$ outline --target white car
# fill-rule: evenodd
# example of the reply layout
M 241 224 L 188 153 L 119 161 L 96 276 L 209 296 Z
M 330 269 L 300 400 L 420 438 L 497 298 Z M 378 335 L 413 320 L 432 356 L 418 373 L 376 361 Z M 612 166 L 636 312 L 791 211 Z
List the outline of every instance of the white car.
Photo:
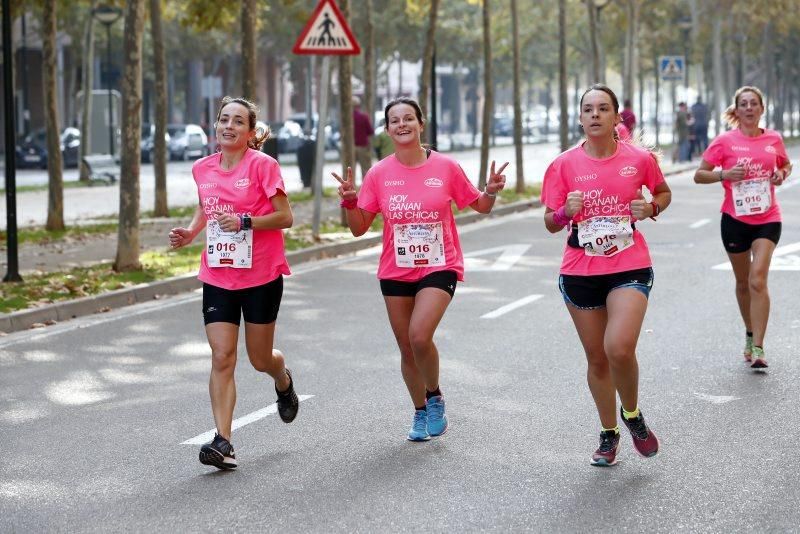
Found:
M 200 125 L 190 124 L 171 124 L 167 126 L 167 131 L 169 135 L 169 154 L 171 160 L 182 160 L 187 161 L 193 158 L 199 158 L 208 155 L 208 140 L 207 135 Z

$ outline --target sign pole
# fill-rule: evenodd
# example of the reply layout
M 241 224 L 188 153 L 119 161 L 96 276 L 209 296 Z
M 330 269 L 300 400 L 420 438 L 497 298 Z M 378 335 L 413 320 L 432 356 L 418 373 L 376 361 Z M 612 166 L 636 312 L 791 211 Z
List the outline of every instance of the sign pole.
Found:
M 330 55 L 325 55 L 322 59 L 320 82 L 320 96 L 318 114 L 318 120 L 316 142 L 316 153 L 314 171 L 314 206 L 312 224 L 312 234 L 315 241 L 319 241 L 320 229 L 320 217 L 322 197 L 323 177 L 325 158 L 325 125 L 327 122 L 328 100 L 330 81 Z
M 13 60 L 11 32 L 11 17 L 9 0 L 2 0 L 2 21 L 4 109 L 5 117 L 5 163 L 7 234 L 7 273 L 3 279 L 4 282 L 22 282 L 19 272 L 18 261 L 17 217 L 16 198 L 16 171 L 15 148 L 16 133 L 15 131 L 13 101 L 14 96 L 13 81 Z

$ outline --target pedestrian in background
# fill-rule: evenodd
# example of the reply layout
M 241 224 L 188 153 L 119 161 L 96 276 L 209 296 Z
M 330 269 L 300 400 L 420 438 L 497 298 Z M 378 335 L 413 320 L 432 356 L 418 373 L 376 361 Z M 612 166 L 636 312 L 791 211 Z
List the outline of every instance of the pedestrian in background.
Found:
M 733 102 L 723 114 L 723 118 L 732 129 L 716 137 L 706 150 L 699 168 L 694 175 L 694 181 L 699 184 L 722 183 L 724 196 L 721 208 L 721 233 L 723 245 L 731 263 L 735 279 L 735 294 L 746 332 L 744 359 L 752 368 L 760 369 L 768 367 L 764 351 L 764 343 L 770 309 L 770 300 L 767 281 L 771 258 L 780 238 L 782 227 L 782 218 L 775 191 L 790 175 L 792 168 L 780 132 L 759 127 L 764 108 L 763 95 L 757 87 L 743 86 L 735 92 Z
M 395 149 L 393 142 L 387 131 L 385 119 L 381 119 L 379 126 L 381 131 L 375 136 L 373 143 L 378 160 L 381 160 L 394 153 Z
M 629 138 L 631 134 L 632 135 L 635 129 L 637 120 L 635 114 L 632 109 L 632 105 L 630 99 L 624 99 L 623 109 L 620 114 L 622 123 L 629 133 Z
M 360 109 L 361 102 L 358 97 L 353 97 L 352 101 L 353 105 L 354 140 L 356 161 L 361 169 L 362 182 L 368 171 L 372 165 L 372 138 L 374 131 L 371 118 Z
M 654 456 L 659 450 L 659 440 L 646 423 L 639 407 L 639 371 L 636 348 L 654 278 L 648 247 L 637 225 L 643 219 L 656 217 L 670 204 L 671 194 L 654 154 L 632 142 L 620 142 L 615 134 L 615 126 L 621 119 L 617 97 L 606 85 L 595 84 L 584 93 L 580 101 L 579 118 L 586 137 L 579 145 L 562 153 L 549 166 L 544 176 L 541 199 L 545 207 L 544 224 L 553 234 L 567 228 L 569 233 L 560 270 L 559 287 L 584 349 L 588 364 L 588 384 L 598 412 L 601 425 L 600 442 L 590 461 L 591 465 L 606 466 L 615 465 L 621 434 L 617 423 L 616 396 L 620 398 L 620 417 L 631 433 L 635 450 L 644 457 Z M 645 200 L 641 189 L 645 185 L 653 195 L 651 203 Z
M 206 230 L 206 245 L 203 249 L 198 277 L 203 283 L 202 307 L 206 334 L 211 350 L 211 370 L 209 392 L 217 432 L 211 442 L 202 446 L 199 455 L 200 462 L 221 469 L 237 468 L 234 449 L 231 443 L 232 421 L 236 397 L 234 374 L 241 317 L 245 319 L 245 342 L 250 363 L 258 371 L 270 375 L 274 381 L 279 415 L 285 423 L 292 422 L 298 413 L 299 401 L 294 390 L 292 376 L 280 351 L 273 349 L 275 326 L 283 291 L 283 276 L 291 273 L 285 255 L 283 229 L 291 227 L 293 218 L 277 160 L 259 151 L 270 131 L 256 133 L 256 106 L 243 98 L 224 97 L 214 126 L 220 152 L 196 161 L 191 170 L 198 188 L 199 205 L 188 228 L 173 228 L 169 233 L 170 246 L 175 249 L 189 245 L 202 230 Z
M 383 215 L 383 249 L 379 261 L 378 276 L 390 323 L 401 353 L 401 372 L 414 407 L 413 421 L 407 437 L 408 441 L 426 441 L 445 432 L 449 426 L 439 380 L 439 354 L 433 339 L 436 329 L 454 295 L 458 281 L 463 281 L 464 261 L 452 208 L 452 203 L 460 210 L 468 206 L 479 213 L 489 213 L 493 208 L 496 194 L 505 187 L 504 164 L 497 170 L 493 161 L 485 190 L 481 192 L 472 184 L 456 161 L 421 145 L 420 138 L 424 125 L 421 109 L 414 99 L 400 97 L 386 104 L 384 119 L 396 149 L 395 153 L 380 161 L 366 175 L 360 193 L 356 192 L 352 169 L 348 168 L 345 180 L 333 173 L 340 185 L 338 191 L 347 214 L 348 224 L 353 236 L 361 236 L 367 231 L 378 213 Z
M 709 122 L 708 109 L 706 105 L 699 96 L 691 108 L 691 113 L 694 119 L 694 131 L 699 153 L 702 153 L 708 146 L 708 124 Z

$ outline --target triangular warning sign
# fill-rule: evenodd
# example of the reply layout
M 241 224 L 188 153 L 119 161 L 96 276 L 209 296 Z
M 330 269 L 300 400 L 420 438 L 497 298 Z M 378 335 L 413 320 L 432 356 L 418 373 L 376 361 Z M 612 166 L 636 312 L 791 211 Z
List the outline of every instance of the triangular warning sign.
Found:
M 346 21 L 336 4 L 334 0 L 321 0 L 300 35 L 293 48 L 293 53 L 311 55 L 358 55 L 361 50 Z

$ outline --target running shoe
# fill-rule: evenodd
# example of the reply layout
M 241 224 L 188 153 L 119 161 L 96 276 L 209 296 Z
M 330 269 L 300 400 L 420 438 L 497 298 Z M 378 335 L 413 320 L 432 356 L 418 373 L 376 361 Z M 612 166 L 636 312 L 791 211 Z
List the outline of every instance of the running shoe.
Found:
M 620 433 L 614 430 L 608 430 L 600 432 L 600 444 L 598 448 L 594 453 L 591 460 L 591 465 L 604 467 L 611 466 L 616 464 L 616 457 L 619 447 L 620 437 Z
M 766 361 L 764 353 L 763 348 L 754 346 L 752 350 L 752 359 L 751 368 L 756 369 L 763 369 L 768 367 L 767 361 Z
M 416 410 L 414 416 L 411 429 L 408 434 L 407 439 L 414 442 L 430 440 L 431 437 L 428 431 L 428 413 L 424 410 Z
M 214 439 L 210 442 L 203 445 L 200 450 L 199 457 L 199 461 L 203 464 L 210 465 L 222 470 L 234 469 L 237 467 L 237 463 L 233 446 L 229 441 L 216 433 Z
M 445 411 L 445 401 L 442 395 L 437 395 L 426 400 L 427 418 L 427 428 L 430 435 L 434 437 L 442 435 L 447 431 L 448 425 L 448 420 Z
M 626 419 L 623 414 L 622 408 L 620 408 L 620 414 L 623 422 L 630 432 L 635 450 L 639 454 L 643 457 L 652 457 L 658 452 L 659 446 L 659 442 L 655 434 L 650 430 L 645 422 L 643 415 L 641 411 L 637 417 L 630 419 Z
M 275 390 L 277 394 L 277 407 L 279 415 L 282 421 L 286 423 L 291 423 L 297 415 L 299 407 L 299 399 L 295 392 L 293 382 L 291 371 L 286 367 L 286 374 L 288 375 L 290 382 L 288 389 L 282 392 L 278 390 L 276 385 Z
M 746 363 L 751 363 L 752 361 L 753 340 L 752 336 L 746 336 L 746 340 L 745 347 L 743 353 L 744 359 Z

